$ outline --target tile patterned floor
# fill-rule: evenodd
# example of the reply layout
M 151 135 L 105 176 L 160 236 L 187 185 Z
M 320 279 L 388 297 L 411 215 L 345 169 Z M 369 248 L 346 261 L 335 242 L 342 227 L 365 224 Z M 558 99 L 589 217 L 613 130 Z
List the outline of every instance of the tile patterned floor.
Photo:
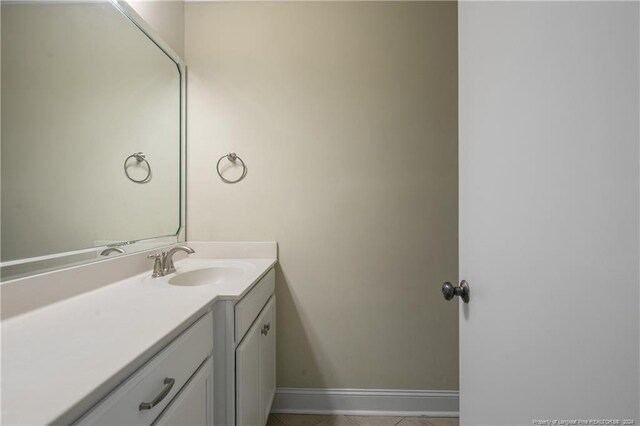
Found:
M 458 426 L 459 422 L 458 418 L 439 418 L 417 417 L 403 417 L 337 416 L 311 415 L 275 414 L 271 414 L 268 420 L 267 426 Z

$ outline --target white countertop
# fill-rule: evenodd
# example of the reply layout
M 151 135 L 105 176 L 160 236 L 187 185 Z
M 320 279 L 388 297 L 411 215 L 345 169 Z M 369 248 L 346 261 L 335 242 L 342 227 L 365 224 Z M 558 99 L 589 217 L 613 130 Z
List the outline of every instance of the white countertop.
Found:
M 218 300 L 240 300 L 262 276 L 276 264 L 274 258 L 213 259 L 195 258 L 176 262 L 177 272 L 217 262 L 240 261 L 253 265 L 240 279 L 221 284 L 184 287 L 167 285 L 167 277 L 151 279 L 148 272 L 94 290 L 2 321 L 2 423 L 7 425 L 18 424 L 42 425 L 55 422 L 69 423 L 89 408 L 207 310 L 212 303 Z

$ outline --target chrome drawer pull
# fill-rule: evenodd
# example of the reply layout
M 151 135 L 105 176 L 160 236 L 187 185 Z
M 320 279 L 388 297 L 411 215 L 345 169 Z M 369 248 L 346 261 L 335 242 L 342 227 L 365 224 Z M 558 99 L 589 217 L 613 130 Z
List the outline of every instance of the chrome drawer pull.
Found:
M 175 379 L 166 377 L 164 380 L 165 387 L 163 389 L 151 402 L 144 402 L 139 405 L 139 411 L 147 410 L 152 408 L 161 402 L 170 392 L 172 388 L 175 383 Z

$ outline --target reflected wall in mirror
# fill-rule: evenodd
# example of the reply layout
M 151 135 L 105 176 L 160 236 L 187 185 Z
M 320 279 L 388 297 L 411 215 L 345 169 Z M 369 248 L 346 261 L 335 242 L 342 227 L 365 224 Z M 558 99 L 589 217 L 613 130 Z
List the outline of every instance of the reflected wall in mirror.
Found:
M 1 2 L 1 243 L 2 279 L 9 278 L 103 258 L 95 247 L 119 246 L 128 253 L 149 245 L 131 243 L 141 241 L 162 244 L 179 240 L 182 232 L 182 99 L 183 73 L 179 58 L 158 40 L 152 39 L 135 24 L 145 27 L 131 11 L 108 1 L 87 2 Z M 144 152 L 144 160 L 131 155 Z M 109 255 L 119 255 L 119 251 L 110 251 Z

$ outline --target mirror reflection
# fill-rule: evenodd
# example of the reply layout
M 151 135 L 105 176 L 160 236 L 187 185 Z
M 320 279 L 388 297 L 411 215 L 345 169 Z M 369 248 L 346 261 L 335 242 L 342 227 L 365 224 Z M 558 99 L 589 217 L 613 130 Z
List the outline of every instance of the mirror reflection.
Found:
M 181 72 L 177 64 L 111 2 L 105 1 L 87 3 L 3 2 L 1 13 L 1 232 L 1 257 L 4 278 L 35 271 L 26 264 L 58 257 L 64 253 L 75 252 L 74 263 L 127 252 L 130 242 L 177 235 L 180 229 L 181 207 Z M 107 246 L 121 247 L 104 253 L 87 249 Z

